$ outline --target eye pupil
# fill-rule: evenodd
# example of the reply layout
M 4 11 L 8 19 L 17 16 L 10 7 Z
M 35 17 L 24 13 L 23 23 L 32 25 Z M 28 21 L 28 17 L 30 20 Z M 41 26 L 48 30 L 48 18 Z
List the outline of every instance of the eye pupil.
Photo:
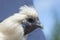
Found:
M 31 23 L 35 22 L 34 21 L 33 19 L 29 18 L 27 21 Z

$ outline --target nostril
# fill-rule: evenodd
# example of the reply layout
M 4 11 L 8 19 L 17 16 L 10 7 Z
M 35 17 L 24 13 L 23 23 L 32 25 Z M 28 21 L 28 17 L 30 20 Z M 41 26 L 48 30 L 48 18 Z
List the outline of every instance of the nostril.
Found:
M 27 22 L 34 23 L 34 20 L 31 18 L 30 18 L 26 20 L 29 21 Z

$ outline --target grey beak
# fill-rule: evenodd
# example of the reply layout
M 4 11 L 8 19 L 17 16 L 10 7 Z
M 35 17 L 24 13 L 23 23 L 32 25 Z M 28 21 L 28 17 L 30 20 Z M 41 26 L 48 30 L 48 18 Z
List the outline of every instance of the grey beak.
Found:
M 39 20 L 38 20 L 35 25 L 39 28 L 43 29 L 41 28 L 43 28 L 42 25 Z

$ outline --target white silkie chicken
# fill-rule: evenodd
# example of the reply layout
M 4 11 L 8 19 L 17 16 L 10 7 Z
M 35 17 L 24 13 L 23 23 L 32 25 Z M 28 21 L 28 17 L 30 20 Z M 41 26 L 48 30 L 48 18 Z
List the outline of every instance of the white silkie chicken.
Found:
M 25 40 L 24 37 L 25 36 L 30 33 L 37 28 L 42 28 L 39 22 L 39 21 L 36 10 L 32 7 L 24 6 L 23 5 L 20 9 L 20 12 L 19 13 L 15 13 L 15 14 L 7 18 L 3 21 L 0 23 L 0 40 Z

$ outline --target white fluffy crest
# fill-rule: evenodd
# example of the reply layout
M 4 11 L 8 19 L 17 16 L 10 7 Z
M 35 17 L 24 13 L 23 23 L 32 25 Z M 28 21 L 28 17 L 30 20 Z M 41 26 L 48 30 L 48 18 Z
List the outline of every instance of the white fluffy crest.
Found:
M 20 13 L 28 16 L 37 17 L 37 13 L 34 7 L 30 6 L 32 7 L 28 6 L 25 5 L 20 8 L 21 10 L 21 12 Z

